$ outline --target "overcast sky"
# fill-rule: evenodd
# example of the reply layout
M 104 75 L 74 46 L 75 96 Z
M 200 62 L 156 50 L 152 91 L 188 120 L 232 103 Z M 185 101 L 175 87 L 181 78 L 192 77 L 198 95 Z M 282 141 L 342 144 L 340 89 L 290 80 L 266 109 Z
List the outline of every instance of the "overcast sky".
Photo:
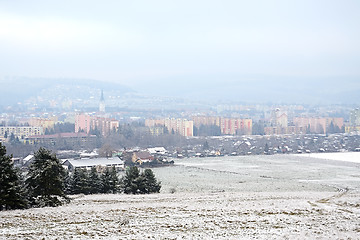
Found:
M 312 77 L 341 76 L 360 76 L 360 1 L 356 0 L 262 0 L 245 1 L 239 0 L 190 0 L 173 1 L 145 0 L 121 1 L 117 0 L 99 1 L 84 0 L 56 1 L 0 0 L 0 76 L 17 76 L 67 78 L 89 78 L 107 81 L 113 81 L 132 86 L 160 79 L 178 81 L 187 77 L 195 81 L 206 81 L 207 76 L 217 76 L 226 82 L 227 78 L 233 81 L 243 75 Z

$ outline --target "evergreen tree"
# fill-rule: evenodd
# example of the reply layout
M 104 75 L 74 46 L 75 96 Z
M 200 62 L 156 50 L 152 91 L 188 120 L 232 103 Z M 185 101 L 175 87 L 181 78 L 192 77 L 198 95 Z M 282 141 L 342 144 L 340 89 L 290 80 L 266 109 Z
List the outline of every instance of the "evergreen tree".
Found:
M 41 147 L 34 155 L 35 158 L 31 165 L 30 165 L 26 181 L 26 185 L 29 193 L 29 197 L 32 205 L 40 207 L 43 206 L 56 206 L 61 205 L 61 199 L 68 200 L 64 192 L 64 178 L 66 173 L 59 160 L 52 152 L 48 150 Z
M 103 193 L 116 193 L 118 190 L 119 179 L 118 179 L 115 167 L 114 167 L 111 169 L 107 168 L 106 170 L 101 177 L 102 188 L 101 191 Z
M 22 187 L 21 179 L 19 174 L 17 170 L 13 166 L 11 162 L 11 156 L 6 155 L 6 148 L 0 142 L 0 210 L 15 209 L 20 209 L 28 207 L 24 197 L 24 190 Z
M 141 194 L 156 193 L 160 192 L 161 187 L 161 183 L 157 181 L 153 172 L 151 169 L 145 169 L 145 170 L 141 175 L 139 169 L 135 166 L 127 169 L 125 175 L 122 179 L 122 186 L 124 193 L 129 194 Z
M 135 193 L 139 194 L 143 194 L 147 193 L 145 182 L 145 178 L 142 172 L 138 177 L 134 179 L 134 183 L 136 186 L 136 191 Z
M 65 171 L 64 184 L 64 190 L 65 194 L 71 194 L 71 187 L 72 179 L 70 175 L 68 170 Z
M 70 191 L 73 194 L 79 194 L 83 193 L 84 194 L 88 194 L 89 192 L 89 182 L 88 175 L 86 170 L 82 169 L 75 168 L 75 170 L 71 178 Z
M 20 143 L 20 142 L 19 138 L 12 133 L 11 132 L 10 139 L 11 140 L 9 140 L 11 144 L 11 145 L 15 145 Z
M 11 133 L 10 135 L 10 139 L 9 140 L 11 143 L 15 142 L 15 137 L 14 133 Z
M 145 188 L 144 193 L 159 193 L 161 188 L 161 183 L 157 181 L 157 180 L 152 170 L 150 169 L 145 169 L 143 173 L 141 174 L 144 178 L 144 184 Z
M 92 167 L 89 176 L 89 193 L 92 194 L 100 193 L 101 191 L 101 180 L 97 171 L 95 167 Z
M 136 181 L 137 177 L 138 179 L 140 175 L 139 169 L 135 166 L 132 166 L 127 169 L 125 175 L 122 179 L 122 184 L 123 192 L 127 194 L 131 194 L 130 193 L 134 194 L 138 193 L 138 184 Z

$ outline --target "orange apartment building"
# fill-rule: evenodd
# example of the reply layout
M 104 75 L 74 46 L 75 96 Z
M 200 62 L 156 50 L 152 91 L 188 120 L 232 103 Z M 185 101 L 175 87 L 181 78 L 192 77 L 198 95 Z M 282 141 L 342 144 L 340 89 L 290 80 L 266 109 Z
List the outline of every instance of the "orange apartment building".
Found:
M 293 120 L 294 125 L 297 129 L 297 133 L 306 133 L 308 129 L 311 133 L 321 133 L 326 134 L 327 130 L 331 123 L 331 122 L 341 130 L 344 125 L 344 119 L 342 118 L 310 118 L 300 117 L 297 117 L 293 118 Z
M 30 126 L 37 127 L 42 127 L 44 129 L 53 129 L 55 124 L 58 120 L 58 118 L 56 117 L 52 117 L 48 118 L 31 118 L 28 122 Z
M 241 134 L 246 135 L 251 135 L 252 133 L 252 119 L 229 118 L 216 117 L 212 116 L 211 116 L 193 116 L 194 126 L 199 127 L 202 125 L 215 125 L 219 127 L 220 127 L 221 133 L 225 135 L 237 135 Z

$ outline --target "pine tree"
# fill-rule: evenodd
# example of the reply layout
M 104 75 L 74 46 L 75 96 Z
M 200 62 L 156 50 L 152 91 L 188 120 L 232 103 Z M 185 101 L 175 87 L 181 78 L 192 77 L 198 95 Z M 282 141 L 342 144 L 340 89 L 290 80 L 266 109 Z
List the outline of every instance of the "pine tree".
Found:
M 135 166 L 131 167 L 129 167 L 126 171 L 125 175 L 122 179 L 122 188 L 124 193 L 129 194 L 131 193 L 134 194 L 138 193 L 138 184 L 136 181 L 136 180 L 140 175 L 139 169 Z
M 120 183 L 119 179 L 117 175 L 117 172 L 114 166 L 113 166 L 110 172 L 110 184 L 112 193 L 117 193 L 119 190 L 119 183 Z
M 6 155 L 6 148 L 0 142 L 0 210 L 15 209 L 21 209 L 27 207 L 27 203 L 24 197 L 24 191 L 18 171 L 14 168 L 11 162 L 11 156 Z
M 129 194 L 141 194 L 156 193 L 160 192 L 161 187 L 161 183 L 157 181 L 155 176 L 152 170 L 150 169 L 145 169 L 140 175 L 140 173 L 139 169 L 135 166 L 127 169 L 125 175 L 122 179 L 122 188 L 124 193 Z
M 135 193 L 142 194 L 148 193 L 147 192 L 146 186 L 145 184 L 145 180 L 146 180 L 144 175 L 143 174 L 142 172 L 138 177 L 134 179 L 134 184 L 136 185 L 136 189 L 137 188 Z
M 92 194 L 100 193 L 101 191 L 101 180 L 97 171 L 95 167 L 92 167 L 89 176 L 89 193 Z
M 144 178 L 144 183 L 145 189 L 144 193 L 159 193 L 161 188 L 161 183 L 157 181 L 157 180 L 152 170 L 150 169 L 145 169 L 143 173 L 141 174 Z
M 118 188 L 119 180 L 114 166 L 112 169 L 107 168 L 106 170 L 101 177 L 102 186 L 101 191 L 103 193 L 114 193 L 118 192 Z
M 55 155 L 50 151 L 41 147 L 34 155 L 35 158 L 31 165 L 30 165 L 26 181 L 27 188 L 29 192 L 30 201 L 32 205 L 40 207 L 43 206 L 57 206 L 62 204 L 61 200 L 68 200 L 64 192 L 64 183 L 65 171 L 60 162 Z
M 88 175 L 86 170 L 82 169 L 78 169 L 76 168 L 71 178 L 70 188 L 70 192 L 73 194 L 89 194 L 90 187 L 89 186 L 89 180 Z
M 70 175 L 68 170 L 65 171 L 64 184 L 64 190 L 65 194 L 71 194 L 71 189 L 72 179 Z

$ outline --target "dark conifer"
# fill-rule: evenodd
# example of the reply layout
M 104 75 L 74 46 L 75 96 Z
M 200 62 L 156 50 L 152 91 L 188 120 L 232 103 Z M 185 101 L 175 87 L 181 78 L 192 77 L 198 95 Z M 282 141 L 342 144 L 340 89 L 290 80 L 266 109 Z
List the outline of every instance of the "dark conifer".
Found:
M 24 197 L 24 191 L 20 177 L 18 171 L 14 167 L 11 161 L 11 156 L 6 155 L 6 148 L 0 142 L 0 210 L 15 209 L 21 209 L 27 207 L 27 203 Z
M 89 194 L 89 180 L 88 175 L 86 170 L 76 168 L 71 178 L 70 192 L 73 194 Z
M 28 190 L 31 203 L 35 206 L 57 206 L 62 204 L 61 200 L 66 200 L 67 198 L 64 192 L 64 183 L 65 171 L 60 162 L 55 155 L 50 151 L 41 147 L 34 155 L 35 158 L 29 168 L 28 177 L 26 180 L 26 185 Z
M 129 194 L 131 193 L 134 194 L 138 193 L 138 185 L 136 181 L 136 180 L 140 175 L 139 169 L 135 166 L 133 166 L 126 169 L 125 175 L 122 179 L 122 188 L 124 193 Z
M 102 187 L 102 193 L 116 193 L 118 190 L 118 186 L 119 182 L 115 168 L 114 166 L 112 169 L 107 168 L 101 177 Z
M 129 194 L 141 194 L 156 193 L 160 192 L 161 187 L 161 183 L 157 181 L 155 176 L 152 170 L 150 169 L 145 169 L 143 173 L 140 174 L 140 173 L 139 169 L 135 166 L 127 169 L 125 175 L 122 179 L 122 188 L 124 193 Z
M 101 180 L 97 171 L 95 167 L 92 167 L 89 176 L 89 193 L 92 194 L 100 193 L 101 191 Z
M 145 189 L 144 193 L 159 193 L 161 188 L 161 183 L 157 181 L 157 180 L 152 170 L 150 169 L 145 169 L 142 175 L 144 178 L 144 183 Z

